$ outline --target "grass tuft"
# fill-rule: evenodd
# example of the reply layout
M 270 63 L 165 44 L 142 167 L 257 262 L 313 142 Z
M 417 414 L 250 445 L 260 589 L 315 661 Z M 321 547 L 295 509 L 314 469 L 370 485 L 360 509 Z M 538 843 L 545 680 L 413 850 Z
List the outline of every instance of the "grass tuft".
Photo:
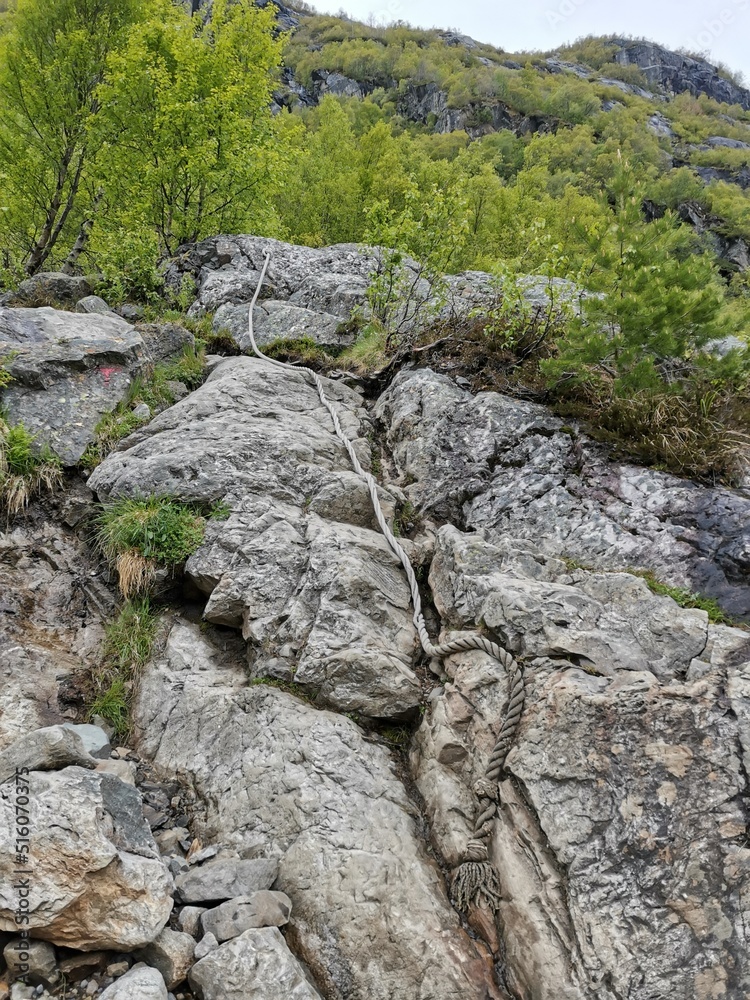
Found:
M 183 563 L 202 544 L 207 518 L 225 519 L 229 512 L 226 504 L 220 502 L 207 509 L 205 505 L 187 502 L 168 496 L 145 497 L 119 498 L 104 505 L 95 521 L 98 545 L 108 560 L 117 567 L 121 593 L 126 597 L 147 592 L 152 584 L 158 566 L 172 568 Z
M 723 610 L 718 602 L 713 598 L 693 592 L 687 589 L 668 584 L 660 580 L 650 571 L 642 571 L 629 569 L 628 572 L 643 579 L 654 594 L 672 598 L 681 608 L 698 609 L 707 612 L 710 623 L 719 624 L 733 625 L 737 623 Z
M 96 695 L 89 709 L 89 718 L 99 714 L 114 727 L 119 737 L 124 737 L 129 729 L 130 706 L 133 684 L 150 655 L 159 625 L 159 618 L 152 610 L 147 596 L 125 602 L 116 618 L 107 626 L 103 650 L 103 662 L 95 678 Z
M 62 485 L 63 477 L 60 462 L 47 446 L 35 448 L 36 437 L 22 424 L 10 425 L 0 415 L 0 507 L 4 508 L 9 516 L 13 516 L 25 509 L 32 497 L 58 488 Z

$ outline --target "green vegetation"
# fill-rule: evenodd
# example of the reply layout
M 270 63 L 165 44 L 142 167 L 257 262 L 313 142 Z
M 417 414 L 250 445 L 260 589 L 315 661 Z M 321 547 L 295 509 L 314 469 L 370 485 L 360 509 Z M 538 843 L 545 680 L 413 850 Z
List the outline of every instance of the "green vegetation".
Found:
M 197 349 L 187 348 L 178 360 L 156 364 L 150 374 L 134 379 L 127 398 L 112 411 L 102 417 L 96 427 L 96 441 L 87 448 L 80 462 L 82 467 L 91 469 L 100 463 L 118 442 L 142 426 L 150 418 L 138 416 L 134 411 L 139 404 L 146 403 L 153 414 L 175 403 L 175 396 L 169 382 L 181 382 L 191 390 L 197 388 L 205 379 L 205 352 L 202 347 Z
M 8 516 L 14 516 L 24 510 L 32 497 L 57 488 L 62 485 L 62 473 L 60 462 L 48 447 L 36 447 L 36 436 L 31 434 L 23 424 L 10 425 L 0 410 L 0 508 L 4 509 Z
M 273 8 L 260 9 L 249 0 L 215 0 L 210 26 L 171 0 L 18 0 L 2 21 L 0 36 L 0 176 L 3 180 L 0 219 L 0 265 L 7 281 L 44 269 L 83 266 L 102 272 L 113 294 L 151 296 L 161 283 L 155 265 L 160 253 L 173 252 L 180 243 L 218 232 L 274 228 L 267 196 L 276 184 L 283 146 L 270 112 L 272 74 L 279 62 L 281 42 L 273 37 Z
M 650 571 L 627 570 L 632 574 L 644 579 L 651 591 L 657 595 L 671 597 L 680 607 L 698 609 L 707 612 L 710 621 L 715 624 L 734 624 L 733 620 L 727 615 L 715 599 L 682 588 L 667 584 L 661 581 Z
M 100 715 L 113 725 L 118 736 L 125 736 L 129 726 L 129 708 L 133 684 L 150 654 L 159 625 L 158 615 L 152 611 L 147 596 L 125 602 L 116 619 L 107 626 L 103 651 L 103 661 L 94 679 L 94 694 L 88 716 Z
M 208 24 L 171 0 L 18 0 L 0 19 L 0 283 L 10 284 L 43 268 L 64 267 L 101 273 L 110 302 L 134 296 L 156 308 L 163 285 L 157 262 L 184 243 L 223 231 L 252 232 L 316 246 L 361 241 L 384 247 L 355 345 L 334 359 L 307 340 L 272 345 L 273 357 L 369 371 L 414 348 L 417 329 L 465 340 L 474 388 L 486 385 L 550 402 L 644 460 L 712 481 L 738 479 L 750 429 L 750 359 L 746 348 L 716 359 L 704 350 L 712 340 L 732 334 L 746 341 L 750 320 L 750 282 L 732 261 L 718 257 L 720 242 L 682 221 L 685 205 L 712 218 L 711 225 L 722 237 L 750 239 L 750 192 L 724 179 L 704 182 L 694 168 L 719 168 L 726 179 L 748 168 L 747 150 L 716 146 L 715 137 L 750 142 L 750 112 L 689 94 L 649 101 L 640 69 L 618 64 L 614 38 L 582 38 L 558 54 L 590 73 L 550 72 L 544 55 L 451 45 L 438 33 L 396 24 L 384 29 L 330 16 L 306 15 L 289 35 L 274 35 L 273 9 L 244 0 L 215 0 Z M 138 426 L 131 412 L 139 400 L 156 409 L 170 401 L 169 380 L 200 384 L 200 353 L 176 367 L 159 366 L 127 404 L 105 419 L 87 461 L 94 464 L 115 440 Z M 482 269 L 498 277 L 496 302 L 453 331 L 431 329 L 445 291 L 442 274 Z M 362 85 L 363 99 L 327 96 L 315 107 L 295 106 L 273 117 L 269 107 L 282 64 L 309 88 L 318 70 L 338 71 Z M 519 290 L 529 274 L 541 276 L 554 299 L 548 309 L 530 309 Z M 579 303 L 560 303 L 554 280 L 568 278 L 587 293 Z M 166 305 L 184 313 L 196 289 L 189 278 Z M 212 333 L 209 317 L 200 329 L 206 348 L 235 348 Z M 493 360 L 479 369 L 481 342 Z M 416 291 L 430 286 L 432 305 Z
M 259 686 L 272 687 L 286 692 L 293 695 L 309 704 L 314 704 L 315 693 L 299 684 L 292 681 L 286 681 L 278 678 L 264 677 L 250 679 L 248 683 L 251 686 Z
M 202 544 L 207 518 L 225 518 L 229 512 L 225 504 L 218 503 L 207 509 L 204 505 L 183 501 L 167 495 L 116 499 L 103 506 L 96 519 L 97 542 L 107 559 L 117 567 L 120 590 L 124 597 L 147 593 L 153 583 L 157 567 L 172 569 L 183 563 Z

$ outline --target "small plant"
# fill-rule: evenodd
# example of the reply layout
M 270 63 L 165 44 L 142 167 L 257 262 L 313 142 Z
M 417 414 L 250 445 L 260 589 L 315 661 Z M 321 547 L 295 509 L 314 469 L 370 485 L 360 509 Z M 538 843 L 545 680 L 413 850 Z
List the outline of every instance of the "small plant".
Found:
M 35 450 L 36 437 L 22 424 L 10 425 L 0 415 L 0 506 L 5 508 L 9 516 L 14 516 L 25 508 L 32 497 L 58 488 L 62 483 L 62 472 L 59 460 L 46 445 Z
M 116 676 L 102 693 L 97 696 L 90 709 L 89 717 L 92 718 L 96 715 L 101 716 L 113 726 L 118 736 L 122 736 L 127 732 L 129 720 L 129 701 L 127 689 L 122 678 Z
M 133 682 L 150 655 L 159 625 L 159 618 L 152 610 L 147 597 L 125 602 L 116 619 L 107 626 L 103 650 L 103 663 L 95 679 L 97 694 L 89 709 L 89 717 L 99 714 L 112 724 L 119 736 L 123 736 L 128 730 L 130 701 Z
M 709 621 L 715 624 L 735 624 L 732 618 L 727 615 L 715 599 L 691 591 L 687 589 L 668 584 L 658 579 L 652 571 L 631 570 L 628 572 L 643 579 L 654 594 L 672 598 L 680 607 L 703 610 L 708 614 Z
M 10 354 L 0 358 L 0 390 L 8 386 L 13 380 L 13 376 L 7 366 L 12 360 L 15 354 Z
M 298 362 L 305 365 L 310 365 L 320 368 L 326 368 L 331 359 L 323 349 L 310 337 L 302 337 L 295 339 L 278 339 L 265 346 L 261 347 L 261 351 L 270 358 L 286 362 Z
M 262 677 L 254 678 L 249 681 L 249 686 L 263 686 L 272 687 L 286 692 L 310 704 L 313 703 L 316 692 L 311 691 L 292 681 L 286 681 L 278 678 Z
M 172 568 L 185 562 L 203 541 L 207 517 L 225 517 L 228 511 L 225 504 L 217 504 L 206 513 L 204 505 L 185 502 L 170 496 L 150 496 L 152 497 L 120 498 L 105 505 L 98 516 L 96 523 L 98 544 L 109 561 L 116 565 L 121 593 L 126 597 L 147 592 L 153 582 L 157 568 L 161 566 Z

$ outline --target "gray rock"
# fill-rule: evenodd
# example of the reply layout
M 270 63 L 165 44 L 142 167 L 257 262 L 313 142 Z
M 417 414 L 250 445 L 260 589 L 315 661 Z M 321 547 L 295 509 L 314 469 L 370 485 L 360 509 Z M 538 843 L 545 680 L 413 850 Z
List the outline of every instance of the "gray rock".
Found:
M 175 402 L 178 402 L 189 395 L 190 391 L 187 385 L 181 381 L 173 380 L 167 380 L 165 385 Z
M 109 760 L 102 760 L 97 763 L 95 771 L 112 775 L 129 785 L 135 786 L 136 780 L 137 767 L 134 762 L 122 760 L 111 759 Z
M 560 655 L 536 655 L 527 671 L 526 707 L 500 790 L 501 809 L 493 831 L 492 854 L 503 888 L 500 916 L 508 982 L 514 994 L 550 999 L 587 997 L 586 983 L 598 981 L 602 997 L 700 996 L 696 982 L 727 982 L 727 995 L 742 994 L 747 974 L 735 930 L 746 921 L 745 885 L 750 884 L 750 858 L 736 838 L 744 823 L 736 794 L 745 781 L 740 772 L 740 751 L 747 741 L 736 721 L 718 705 L 717 691 L 727 670 L 741 717 L 749 690 L 741 688 L 739 668 L 730 665 L 750 656 L 750 641 L 743 631 L 708 626 L 702 655 L 708 668 L 699 681 L 686 680 L 678 629 L 674 637 L 668 624 L 674 609 L 669 600 L 644 593 L 640 602 L 664 604 L 663 627 L 652 627 L 676 666 L 659 680 L 644 662 L 642 670 L 614 666 L 610 675 L 584 660 L 582 670 Z M 415 740 L 411 762 L 436 847 L 451 865 L 459 859 L 471 833 L 475 804 L 472 788 L 487 764 L 507 696 L 506 680 L 498 664 L 480 652 L 448 658 L 445 689 L 436 695 Z M 505 536 L 497 544 L 473 534 L 464 536 L 457 562 L 438 558 L 433 569 L 442 614 L 457 626 L 476 627 L 474 610 L 504 596 L 506 585 L 565 579 L 571 596 L 597 594 L 613 623 L 624 609 L 617 610 L 618 589 L 632 601 L 626 574 L 569 573 L 565 565 Z M 559 609 L 552 601 L 541 609 L 551 632 L 561 627 Z M 438 543 L 456 553 L 457 531 L 444 527 Z M 620 618 L 620 629 L 637 627 L 637 604 L 629 616 Z M 696 913 L 713 915 L 696 933 Z M 714 933 L 719 924 L 727 934 L 718 941 Z M 511 590 L 508 603 L 512 618 L 514 597 Z
M 102 315 L 61 312 L 49 308 L 29 309 L 0 309 L 0 355 L 14 353 L 7 367 L 14 379 L 2 394 L 10 423 L 22 423 L 37 436 L 39 444 L 48 444 L 66 465 L 76 464 L 95 436 L 95 428 L 102 416 L 126 398 L 133 375 L 142 369 L 146 356 L 142 338 L 128 323 L 113 314 Z
M 22 978 L 32 985 L 52 986 L 60 980 L 60 974 L 57 968 L 56 954 L 53 946 L 46 942 L 17 937 L 12 939 L 2 950 L 10 979 Z
M 84 297 L 77 302 L 75 306 L 75 311 L 79 313 L 86 313 L 107 314 L 113 312 L 105 300 L 96 295 L 90 295 Z
M 31 986 L 27 986 L 20 982 L 16 982 L 11 985 L 10 994 L 10 1000 L 32 1000 L 36 995 L 35 988 Z
M 89 724 L 77 724 L 65 723 L 63 727 L 79 735 L 86 751 L 96 758 L 102 759 L 109 757 L 111 750 L 110 741 L 107 733 L 97 725 Z
M 352 278 L 367 279 L 377 264 L 377 255 L 375 251 L 352 244 L 343 244 L 319 249 L 292 245 L 267 238 L 246 236 L 219 236 L 182 248 L 165 269 L 165 280 L 168 286 L 179 289 L 185 274 L 192 277 L 198 282 L 198 299 L 193 309 L 212 313 L 225 303 L 249 303 L 254 295 L 266 249 L 273 255 L 262 297 L 287 301 L 300 289 L 320 276 L 341 276 L 328 298 L 316 297 L 314 309 L 347 318 L 340 310 L 343 299 L 339 298 L 336 289 L 349 284 Z M 306 308 L 309 300 L 294 303 Z
M 140 403 L 132 409 L 132 414 L 140 420 L 149 420 L 151 417 L 151 410 L 147 403 Z
M 60 272 L 41 272 L 21 282 L 17 290 L 6 294 L 0 301 L 0 306 L 13 306 L 30 307 L 51 306 L 57 304 L 72 305 L 92 293 L 92 286 L 85 277 L 73 276 Z
M 201 916 L 206 912 L 206 908 L 192 905 L 186 905 L 181 908 L 177 918 L 177 923 L 178 929 L 196 938 L 200 937 L 201 925 Z
M 30 857 L 34 875 L 29 893 L 30 915 L 29 931 L 36 937 L 79 950 L 105 948 L 124 950 L 142 946 L 154 939 L 167 921 L 172 908 L 172 882 L 141 813 L 141 800 L 137 790 L 113 777 L 73 767 L 54 772 L 32 771 L 28 777 L 28 796 L 33 805 L 30 823 L 33 827 Z M 14 930 L 18 893 L 12 887 L 15 855 L 9 846 L 15 842 L 14 797 L 0 798 L 0 884 L 9 888 L 0 893 L 0 930 Z
M 339 333 L 342 322 L 338 316 L 302 308 L 283 302 L 268 300 L 256 306 L 253 319 L 256 344 L 261 347 L 280 339 L 290 340 L 308 338 L 323 347 L 342 347 L 351 344 L 355 338 L 353 333 Z M 243 351 L 251 348 L 248 325 L 249 305 L 224 304 L 218 309 L 213 319 L 213 328 L 216 333 L 228 331 Z
M 277 877 L 278 865 L 275 860 L 257 858 L 248 860 L 232 859 L 211 861 L 178 877 L 176 881 L 177 896 L 185 903 L 215 902 L 232 899 L 239 896 L 246 896 L 263 889 L 269 889 Z
M 196 963 L 218 948 L 219 944 L 213 934 L 209 933 L 204 935 L 195 948 L 194 956 Z
M 187 349 L 194 349 L 195 345 L 194 335 L 184 327 L 176 323 L 139 323 L 137 330 L 143 341 L 146 350 L 152 362 L 158 362 L 177 357 Z
M 283 892 L 261 891 L 248 896 L 236 898 L 205 912 L 200 919 L 204 933 L 212 933 L 218 942 L 222 942 L 238 936 L 246 930 L 261 927 L 279 927 L 288 923 L 292 908 L 291 900 Z
M 113 978 L 118 978 L 127 973 L 130 967 L 129 961 L 125 960 L 119 962 L 115 962 L 107 966 L 106 971 L 106 975 Z
M 100 1000 L 167 1000 L 168 994 L 163 978 L 157 970 L 148 967 L 140 962 L 103 991 Z
M 662 472 L 609 461 L 605 450 L 554 417 L 543 407 L 490 393 L 471 396 L 448 379 L 427 369 L 400 373 L 377 403 L 376 412 L 388 429 L 388 441 L 401 474 L 411 476 L 412 484 L 406 490 L 413 502 L 432 515 L 475 529 L 486 527 L 535 543 L 544 554 L 574 560 L 580 564 L 605 570 L 634 568 L 651 571 L 664 582 L 717 598 L 731 614 L 750 617 L 750 498 L 744 492 L 704 487 Z
M 279 931 L 275 927 L 249 931 L 213 951 L 194 966 L 190 974 L 190 985 L 199 1000 L 321 1000 L 320 995 L 309 982 L 302 967 L 289 950 Z
M 39 729 L 20 738 L 0 754 L 0 785 L 12 780 L 18 770 L 32 771 L 45 771 L 62 769 L 70 765 L 75 765 L 93 769 L 97 762 L 89 753 L 81 734 L 75 728 L 64 725 Z
M 116 312 L 130 323 L 134 323 L 143 318 L 144 315 L 144 311 L 143 307 L 130 303 L 124 303 L 116 308 Z
M 232 510 L 228 519 L 208 524 L 204 545 L 188 561 L 185 572 L 208 598 L 204 616 L 210 621 L 239 628 L 251 644 L 250 661 L 254 678 L 280 671 L 277 660 L 286 660 L 286 670 L 321 703 L 382 718 L 414 711 L 420 699 L 420 685 L 411 665 L 415 639 L 409 604 L 409 592 L 399 564 L 377 529 L 367 487 L 349 469 L 349 458 L 336 437 L 316 392 L 301 372 L 283 372 L 263 361 L 232 357 L 216 368 L 202 387 L 139 431 L 132 448 L 112 454 L 93 472 L 88 484 L 102 496 L 162 493 L 208 502 L 223 496 Z M 369 424 L 358 393 L 329 380 L 326 388 L 337 404 L 341 420 L 365 466 L 370 463 Z M 395 513 L 396 499 L 382 490 L 385 509 Z
M 164 979 L 167 989 L 171 990 L 184 981 L 194 960 L 195 942 L 191 935 L 165 927 L 154 941 L 136 953 L 135 958 L 158 970 Z
M 267 851 L 280 860 L 276 887 L 294 903 L 290 926 L 298 956 L 313 969 L 320 986 L 335 996 L 361 996 L 376 1000 L 423 995 L 440 1000 L 498 1000 L 504 994 L 495 986 L 488 955 L 466 935 L 448 901 L 443 879 L 424 851 L 417 810 L 394 773 L 392 759 L 384 747 L 367 741 L 359 727 L 346 717 L 315 709 L 281 690 L 247 684 L 244 665 L 216 652 L 196 626 L 178 625 L 168 641 L 166 654 L 145 669 L 133 713 L 140 749 L 160 767 L 181 769 L 202 797 L 204 841 L 217 840 L 244 853 Z M 238 795 L 225 795 L 226 787 L 242 790 Z M 179 647 L 169 651 L 175 637 Z

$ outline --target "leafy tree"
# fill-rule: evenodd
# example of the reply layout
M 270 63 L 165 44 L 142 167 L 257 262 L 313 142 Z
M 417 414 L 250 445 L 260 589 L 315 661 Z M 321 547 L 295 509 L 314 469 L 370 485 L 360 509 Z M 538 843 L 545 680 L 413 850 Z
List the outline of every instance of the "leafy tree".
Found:
M 142 0 L 17 0 L 0 35 L 0 242 L 5 270 L 33 274 L 50 261 L 60 262 L 72 248 L 96 193 L 90 174 L 91 159 L 96 147 L 90 126 L 102 107 L 98 95 L 108 57 L 120 45 L 127 30 L 139 15 Z
M 280 59 L 280 42 L 273 37 L 274 8 L 259 9 L 249 0 L 214 0 L 211 20 L 205 23 L 168 0 L 149 0 L 149 16 L 132 30 L 123 50 L 111 53 L 107 68 L 107 79 L 96 94 L 103 107 L 96 126 L 102 144 L 97 163 L 105 193 L 104 233 L 146 228 L 157 232 L 161 253 L 173 253 L 180 244 L 223 231 L 273 230 L 276 223 L 270 199 L 285 152 L 270 112 L 272 75 Z

